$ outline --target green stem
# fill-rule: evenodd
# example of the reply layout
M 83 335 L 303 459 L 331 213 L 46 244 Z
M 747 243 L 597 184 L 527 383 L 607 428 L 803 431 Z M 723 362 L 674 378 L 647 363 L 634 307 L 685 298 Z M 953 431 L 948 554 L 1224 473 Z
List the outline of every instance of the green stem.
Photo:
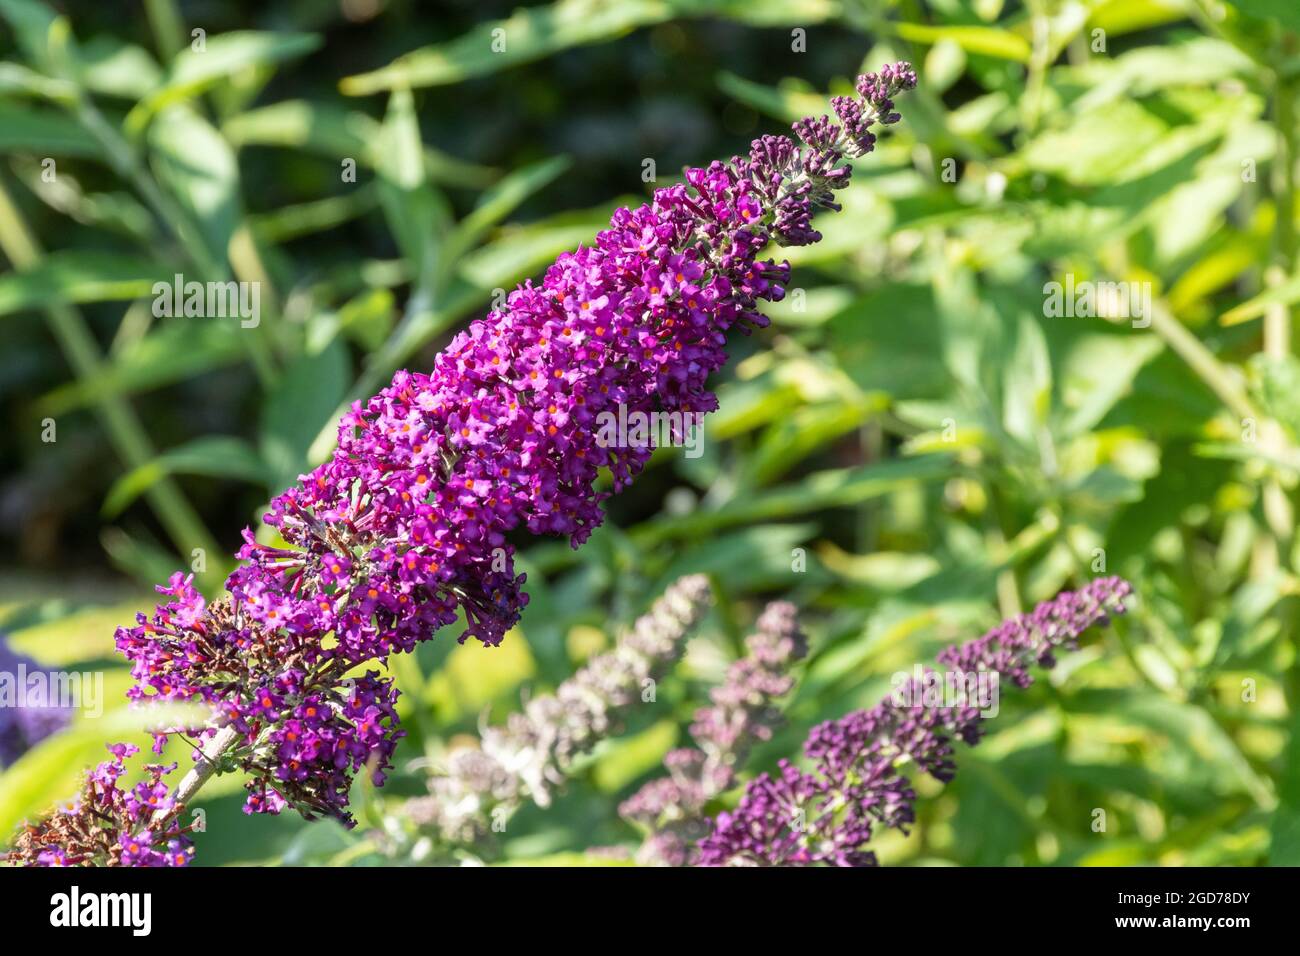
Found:
M 164 61 L 168 61 L 185 47 L 185 33 L 182 19 L 178 10 L 172 0 L 145 0 L 144 4 L 146 12 L 159 54 Z
M 1252 418 L 1259 422 L 1259 415 L 1245 391 L 1207 347 L 1171 313 L 1165 303 L 1158 301 L 1153 303 L 1150 319 L 1152 329 L 1187 365 L 1190 369 L 1223 403 L 1232 413 L 1243 419 Z
M 1275 262 L 1281 277 L 1291 276 L 1295 270 L 1297 249 L 1297 233 L 1294 219 L 1296 198 L 1295 168 L 1297 148 L 1297 134 L 1293 85 L 1279 77 L 1276 81 L 1274 93 L 1274 118 L 1278 135 L 1278 157 L 1275 166 L 1276 187 Z M 1283 305 L 1269 310 L 1264 317 L 1264 351 L 1271 356 L 1282 357 L 1290 353 L 1291 319 L 1289 307 Z

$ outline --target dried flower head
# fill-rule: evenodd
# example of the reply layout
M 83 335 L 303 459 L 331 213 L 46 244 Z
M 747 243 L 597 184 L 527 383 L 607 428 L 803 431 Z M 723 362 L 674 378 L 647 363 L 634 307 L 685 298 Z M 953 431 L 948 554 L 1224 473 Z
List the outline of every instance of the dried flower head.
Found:
M 480 749 L 461 749 L 452 753 L 444 772 L 430 779 L 430 796 L 408 801 L 405 812 L 445 848 L 474 847 L 489 838 L 492 824 L 513 813 L 526 799 L 547 807 L 554 789 L 565 782 L 576 759 L 614 732 L 632 707 L 641 701 L 650 681 L 657 681 L 682 653 L 686 639 L 710 604 L 708 578 L 698 575 L 678 579 L 611 651 L 598 655 L 550 694 L 527 700 L 522 711 L 511 715 L 504 726 L 483 728 Z

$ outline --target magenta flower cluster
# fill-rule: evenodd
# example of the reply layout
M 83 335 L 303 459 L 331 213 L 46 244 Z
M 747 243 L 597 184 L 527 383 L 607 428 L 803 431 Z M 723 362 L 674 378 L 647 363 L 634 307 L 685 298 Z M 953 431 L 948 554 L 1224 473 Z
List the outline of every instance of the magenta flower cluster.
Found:
M 399 736 L 393 684 L 359 668 L 413 648 L 464 615 L 465 633 L 492 647 L 515 624 L 527 599 L 508 535 L 517 530 L 567 536 L 577 548 L 602 520 L 598 473 L 607 467 L 617 492 L 643 468 L 652 447 L 608 447 L 595 423 L 602 411 L 708 413 L 718 404 L 705 379 L 725 361 L 725 336 L 767 324 L 757 305 L 783 297 L 790 264 L 758 259 L 767 244 L 796 245 L 818 240 L 810 221 L 817 209 L 837 209 L 832 193 L 849 182 L 846 158 L 872 149 L 871 125 L 896 122 L 889 97 L 916 84 L 911 68 L 901 64 L 859 79 L 860 100 L 837 99 L 836 116 L 794 124 L 802 145 L 779 135 L 756 140 L 748 156 L 686 172 L 685 182 L 655 191 L 652 203 L 617 211 L 593 244 L 559 257 L 539 284 L 526 283 L 510 295 L 504 308 L 474 322 L 439 355 L 430 374 L 399 371 L 385 390 L 343 416 L 334 455 L 273 502 L 265 520 L 281 537 L 275 544 L 259 543 L 248 530 L 225 596 L 209 603 L 179 574 L 160 590 L 169 600 L 115 635 L 119 650 L 132 662 L 135 700 L 204 700 L 214 711 L 208 728 L 176 728 L 197 735 L 203 766 L 248 773 L 247 812 L 326 814 L 351 824 L 346 804 L 352 775 L 364 766 L 381 776 Z
M 782 760 L 776 777 L 764 773 L 749 783 L 736 810 L 718 815 L 711 833 L 699 842 L 696 862 L 701 865 L 875 865 L 875 854 L 866 848 L 877 825 L 905 830 L 914 820 L 915 793 L 897 765 L 906 758 L 943 783 L 955 775 L 952 743 L 955 738 L 974 746 L 984 733 L 981 710 L 974 698 L 940 706 L 926 699 L 922 682 L 914 678 L 878 705 L 817 726 L 810 732 L 803 749 L 815 768 L 808 772 Z M 1030 666 L 1053 667 L 1056 648 L 1073 649 L 1081 633 L 1125 609 L 1123 602 L 1132 589 L 1122 578 L 1098 578 L 1076 592 L 1065 592 L 968 643 L 945 649 L 938 661 L 965 675 L 989 674 L 1023 689 L 1031 684 Z
M 397 691 L 391 679 L 380 679 L 377 670 L 346 678 L 352 663 L 327 653 L 300 634 L 260 625 L 249 608 L 269 605 L 268 595 L 232 587 L 233 598 L 209 607 L 189 579 L 177 574 L 159 591 L 174 599 L 159 606 L 151 618 L 141 615 L 136 627 L 118 629 L 117 646 L 132 662 L 136 685 L 128 692 L 133 699 L 202 700 L 213 708 L 211 725 L 193 733 L 203 745 L 226 726 L 239 731 L 240 744 L 228 758 L 249 775 L 245 811 L 277 813 L 290 805 L 306 816 L 325 815 L 350 823 L 347 807 L 352 774 L 369 765 L 378 785 L 401 735 L 395 709 Z M 159 733 L 155 747 L 160 753 L 167 734 Z

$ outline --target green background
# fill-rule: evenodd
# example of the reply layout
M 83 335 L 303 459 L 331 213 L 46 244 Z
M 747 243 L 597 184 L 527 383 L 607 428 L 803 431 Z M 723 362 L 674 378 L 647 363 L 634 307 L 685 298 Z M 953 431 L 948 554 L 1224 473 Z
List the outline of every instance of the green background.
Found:
M 1024 694 L 1008 692 L 982 746 L 958 751 L 959 777 L 944 791 L 924 780 L 916 830 L 877 841 L 885 864 L 1300 864 L 1300 666 L 1296 659 L 1295 486 L 1300 467 L 1300 379 L 1290 312 L 1299 299 L 1295 177 L 1300 10 L 1288 0 L 933 0 L 567 0 L 520 9 L 497 3 L 330 2 L 113 4 L 0 0 L 0 462 L 0 629 L 42 664 L 102 670 L 115 708 L 130 679 L 113 654 L 112 629 L 150 604 L 149 586 L 204 552 L 206 593 L 217 593 L 239 534 L 271 497 L 327 452 L 340 406 L 379 389 L 396 367 L 424 368 L 450 335 L 507 290 L 691 165 L 731 155 L 849 89 L 856 72 L 901 57 L 916 63 L 921 88 L 899 99 L 904 121 L 857 170 L 842 213 L 822 219 L 823 243 L 790 251 L 796 294 L 772 309 L 772 328 L 732 344 L 700 459 L 664 449 L 583 550 L 540 541 L 522 553 L 533 602 L 501 651 L 457 646 L 448 632 L 395 665 L 408 735 L 385 790 L 356 787 L 359 829 L 239 815 L 239 780 L 210 785 L 198 862 L 383 862 L 366 837 L 456 737 L 517 707 L 521 691 L 552 688 L 682 572 L 708 571 L 720 601 L 655 705 L 597 751 L 553 808 L 520 813 L 504 842 L 509 862 L 579 862 L 586 847 L 636 844 L 615 808 L 679 742 L 767 597 L 787 596 L 802 606 L 813 649 L 788 706 L 789 725 L 750 760 L 755 771 L 793 754 L 810 724 L 878 700 L 893 673 L 1101 571 L 1131 578 L 1139 595 L 1132 612 Z M 72 793 L 78 772 L 133 722 L 120 710 L 52 738 L 0 775 L 0 830 Z M 192 279 L 262 281 L 262 322 L 152 317 L 150 287 L 179 272 Z M 1153 306 L 1145 321 L 1048 315 L 1045 282 L 1147 283 Z

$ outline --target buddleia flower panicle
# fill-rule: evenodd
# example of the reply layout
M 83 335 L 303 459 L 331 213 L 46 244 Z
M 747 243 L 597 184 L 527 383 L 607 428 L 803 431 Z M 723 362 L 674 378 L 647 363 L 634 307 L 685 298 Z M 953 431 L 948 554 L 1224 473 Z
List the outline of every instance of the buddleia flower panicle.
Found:
M 606 447 L 595 424 L 602 411 L 707 413 L 718 405 L 705 380 L 724 363 L 727 335 L 767 325 L 758 305 L 783 298 L 791 268 L 759 255 L 768 244 L 803 245 L 821 238 L 810 225 L 816 211 L 839 208 L 832 195 L 850 179 L 848 159 L 873 148 L 872 128 L 897 121 L 891 97 L 917 82 L 909 66 L 900 64 L 860 78 L 858 100 L 837 102 L 835 116 L 795 123 L 795 138 L 765 135 L 746 156 L 686 171 L 684 182 L 656 190 L 651 203 L 614 212 L 609 228 L 511 293 L 503 307 L 472 323 L 437 356 L 430 373 L 398 371 L 387 388 L 342 416 L 335 453 L 272 502 L 264 521 L 279 534 L 275 543 L 259 542 L 248 529 L 225 595 L 210 604 L 179 574 L 160 589 L 168 600 L 116 634 L 117 647 L 133 665 L 133 699 L 202 700 L 215 712 L 210 727 L 188 728 L 205 748 L 235 732 L 220 766 L 248 774 L 246 811 L 330 816 L 350 825 L 348 786 L 362 766 L 381 776 L 402 733 L 394 709 L 397 689 L 365 666 L 411 650 L 463 616 L 465 633 L 488 646 L 499 644 L 527 602 L 523 575 L 515 572 L 511 531 L 563 535 L 577 548 L 601 522 L 603 499 L 627 486 L 652 454 L 652 446 Z M 596 488 L 601 468 L 612 474 L 612 492 Z
M 687 638 L 712 602 L 707 577 L 698 575 L 681 578 L 666 591 L 609 652 L 599 654 L 549 694 L 532 698 L 502 726 L 483 728 L 479 747 L 458 749 L 451 754 L 443 771 L 430 779 L 430 795 L 408 801 L 404 812 L 444 850 L 457 848 L 480 849 L 490 838 L 492 830 L 526 801 L 549 806 L 554 790 L 566 781 L 576 759 L 590 751 L 596 743 L 616 733 L 629 711 L 643 702 L 648 683 L 660 679 L 682 653 Z
M 704 812 L 706 803 L 735 786 L 737 775 L 755 744 L 769 740 L 784 720 L 776 702 L 795 686 L 791 668 L 807 654 L 807 639 L 799 628 L 795 605 L 783 601 L 770 603 L 758 619 L 754 633 L 746 639 L 747 655 L 729 666 L 724 682 L 710 692 L 711 706 L 699 709 L 690 730 L 697 747 L 671 750 L 663 760 L 669 775 L 648 782 L 618 808 L 621 816 L 648 831 L 636 858 L 643 864 L 682 866 L 690 862 L 694 843 L 709 832 L 710 822 Z
M 709 834 L 699 842 L 695 862 L 700 865 L 875 865 L 876 857 L 867 847 L 877 825 L 905 830 L 914 820 L 915 793 L 899 766 L 905 759 L 943 783 L 954 776 L 953 739 L 975 746 L 984 730 L 981 708 L 970 698 L 948 706 L 937 705 L 924 694 L 924 682 L 914 677 L 878 705 L 817 726 L 808 734 L 803 751 L 814 767 L 808 772 L 782 760 L 775 776 L 763 773 L 748 784 L 736 809 L 718 815 Z M 987 673 L 1022 689 L 1032 684 L 1031 667 L 1053 668 L 1055 651 L 1076 649 L 1078 637 L 1092 626 L 1106 623 L 1111 614 L 1123 613 L 1131 586 L 1121 578 L 1098 578 L 1076 592 L 1065 592 L 1037 606 L 1031 613 L 1012 618 L 975 640 L 943 650 L 937 660 L 964 675 Z

